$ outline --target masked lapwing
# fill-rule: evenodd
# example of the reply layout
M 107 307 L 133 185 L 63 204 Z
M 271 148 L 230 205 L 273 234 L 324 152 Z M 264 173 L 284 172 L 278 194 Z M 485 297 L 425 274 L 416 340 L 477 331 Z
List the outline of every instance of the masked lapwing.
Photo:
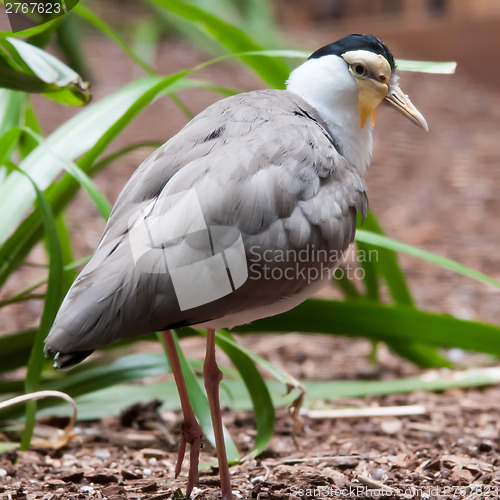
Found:
M 287 311 L 308 298 L 330 278 L 343 251 L 354 241 L 357 212 L 364 218 L 368 205 L 363 176 L 370 162 L 375 114 L 382 103 L 389 103 L 418 126 L 427 130 L 426 121 L 399 87 L 394 58 L 384 42 L 370 35 L 352 34 L 318 50 L 291 73 L 285 90 L 266 90 L 243 93 L 222 100 L 205 109 L 140 165 L 119 195 L 94 256 L 79 275 L 64 300 L 46 342 L 45 353 L 55 355 L 55 367 L 67 368 L 81 361 L 93 351 L 119 340 L 161 330 L 181 400 L 184 422 L 175 475 L 180 472 L 186 446 L 190 443 L 190 464 L 187 494 L 198 484 L 198 461 L 201 431 L 190 404 L 171 330 L 192 324 L 207 330 L 207 347 L 203 374 L 213 422 L 223 500 L 232 498 L 231 484 L 224 444 L 218 388 L 222 375 L 215 358 L 215 330 L 239 325 Z

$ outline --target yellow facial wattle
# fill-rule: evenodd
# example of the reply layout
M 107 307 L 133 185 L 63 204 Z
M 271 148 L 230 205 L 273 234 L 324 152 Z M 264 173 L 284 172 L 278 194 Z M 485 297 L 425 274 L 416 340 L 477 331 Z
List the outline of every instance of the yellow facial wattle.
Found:
M 386 98 L 388 88 L 384 83 L 385 90 L 371 85 L 369 80 L 365 81 L 358 80 L 359 100 L 360 126 L 362 129 L 365 125 L 367 120 L 374 112 L 374 111 L 381 103 Z

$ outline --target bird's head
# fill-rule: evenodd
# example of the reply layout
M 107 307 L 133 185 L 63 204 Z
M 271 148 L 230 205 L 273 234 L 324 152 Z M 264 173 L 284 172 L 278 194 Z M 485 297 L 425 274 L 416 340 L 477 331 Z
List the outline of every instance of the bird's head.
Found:
M 323 91 L 318 93 L 329 93 L 348 102 L 354 88 L 359 108 L 360 128 L 364 127 L 369 117 L 373 115 L 377 107 L 383 102 L 388 102 L 414 123 L 423 129 L 429 130 L 425 119 L 399 87 L 394 57 L 386 45 L 380 40 L 372 35 L 360 34 L 351 34 L 314 52 L 300 68 L 306 69 L 304 73 L 296 76 L 303 81 L 304 75 L 311 85 L 311 93 L 315 92 L 319 85 L 324 85 Z M 294 86 L 294 74 L 297 70 L 292 74 L 288 84 L 289 89 Z M 332 99 L 334 103 L 338 99 Z
M 287 89 L 299 95 L 316 108 L 343 149 L 343 154 L 363 171 L 368 164 L 371 151 L 371 131 L 379 105 L 384 102 L 389 103 L 415 124 L 428 131 L 428 126 L 423 116 L 399 87 L 394 58 L 387 46 L 376 37 L 364 34 L 351 34 L 314 52 L 307 61 L 293 71 L 287 83 Z

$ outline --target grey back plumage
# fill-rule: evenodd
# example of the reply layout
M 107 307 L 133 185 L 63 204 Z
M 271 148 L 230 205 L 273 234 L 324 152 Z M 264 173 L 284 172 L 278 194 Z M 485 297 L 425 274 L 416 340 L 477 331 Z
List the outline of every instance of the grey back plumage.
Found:
M 285 268 L 333 269 L 340 254 L 354 240 L 356 213 L 366 214 L 367 204 L 364 181 L 356 169 L 343 158 L 316 110 L 295 94 L 281 90 L 266 90 L 237 95 L 215 103 L 192 120 L 176 135 L 151 155 L 134 173 L 118 198 L 95 254 L 68 292 L 46 341 L 46 353 L 73 353 L 90 351 L 120 339 L 178 326 L 206 323 L 217 320 L 219 325 L 232 326 L 238 322 L 238 313 L 244 322 L 287 309 L 305 299 L 312 282 L 320 281 L 302 273 L 285 276 Z M 235 228 L 243 243 L 248 266 L 248 277 L 244 283 L 225 296 L 193 308 L 181 309 L 167 260 L 150 261 L 147 273 L 134 260 L 135 228 L 143 219 L 167 209 L 164 203 L 170 196 L 191 191 L 196 194 L 206 227 Z M 188 240 L 181 235 L 174 241 L 179 255 L 186 257 L 182 244 L 203 253 L 204 236 Z M 300 251 L 308 252 L 309 258 L 301 262 L 278 258 L 277 251 L 297 256 Z M 319 258 L 311 258 L 312 251 L 322 251 Z M 175 232 L 175 227 L 164 227 L 165 232 Z M 265 278 L 264 265 L 272 269 Z M 161 241 L 157 248 L 165 248 Z

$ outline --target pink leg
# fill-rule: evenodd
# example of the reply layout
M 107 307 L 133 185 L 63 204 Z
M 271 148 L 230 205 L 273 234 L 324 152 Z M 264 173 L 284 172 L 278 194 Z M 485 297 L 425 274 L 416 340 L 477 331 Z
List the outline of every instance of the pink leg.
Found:
M 233 500 L 229 470 L 224 440 L 221 411 L 219 397 L 219 384 L 222 379 L 222 373 L 218 367 L 216 360 L 215 345 L 215 330 L 207 328 L 207 345 L 206 354 L 203 371 L 205 386 L 210 407 L 212 423 L 215 437 L 221 487 L 222 495 L 222 500 Z
M 194 486 L 198 486 L 199 482 L 199 474 L 198 470 L 201 439 L 201 429 L 195 417 L 189 398 L 178 355 L 171 331 L 167 330 L 162 332 L 162 336 L 175 380 L 180 398 L 184 421 L 182 425 L 182 435 L 179 447 L 175 473 L 175 477 L 177 478 L 181 470 L 186 447 L 186 443 L 190 443 L 190 465 L 186 493 L 186 497 L 189 497 Z

